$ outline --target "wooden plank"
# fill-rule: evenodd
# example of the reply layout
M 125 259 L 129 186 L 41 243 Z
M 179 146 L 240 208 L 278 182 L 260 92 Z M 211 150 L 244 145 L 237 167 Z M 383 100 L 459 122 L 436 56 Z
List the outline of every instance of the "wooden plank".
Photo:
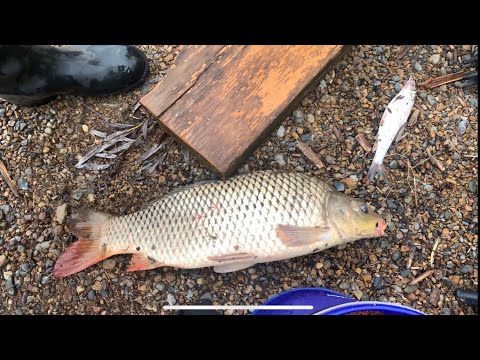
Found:
M 198 78 L 208 67 L 215 59 L 217 55 L 224 47 L 223 45 L 193 45 L 195 46 L 180 47 L 180 51 L 174 63 L 160 83 L 140 100 L 141 104 L 149 109 L 154 116 L 158 117 L 170 106 L 195 84 Z
M 140 101 L 143 105 L 159 119 L 160 123 L 168 133 L 193 151 L 201 161 L 224 177 L 231 175 L 255 149 L 279 124 L 298 102 L 334 64 L 347 48 L 341 45 L 317 46 L 268 46 L 246 45 L 207 49 L 209 47 L 185 47 L 177 58 L 175 68 L 169 70 L 164 80 Z M 182 67 L 186 58 L 188 63 Z

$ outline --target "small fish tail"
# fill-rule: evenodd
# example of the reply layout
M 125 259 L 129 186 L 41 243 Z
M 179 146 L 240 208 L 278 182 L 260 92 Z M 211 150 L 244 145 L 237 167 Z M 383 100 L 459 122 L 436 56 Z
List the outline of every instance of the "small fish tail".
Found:
M 373 162 L 372 163 L 368 172 L 368 178 L 369 182 L 373 182 L 375 178 L 375 175 L 377 174 L 386 182 L 384 183 L 388 183 L 388 181 L 386 175 L 386 170 L 383 163 L 379 163 Z
M 54 270 L 54 276 L 59 277 L 65 277 L 81 271 L 88 267 L 117 253 L 107 249 L 106 244 L 102 243 L 104 223 L 112 216 L 107 214 L 86 209 L 81 209 L 73 214 L 67 225 L 68 229 L 80 239 L 70 245 L 64 253 L 60 256 L 55 265 Z

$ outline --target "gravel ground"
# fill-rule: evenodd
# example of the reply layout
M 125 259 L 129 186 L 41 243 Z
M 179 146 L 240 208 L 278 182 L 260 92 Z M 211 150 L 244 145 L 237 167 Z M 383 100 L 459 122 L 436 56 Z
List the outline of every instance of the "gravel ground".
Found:
M 77 206 L 86 206 L 116 214 L 125 214 L 138 210 L 141 205 L 180 185 L 217 177 L 191 158 L 186 162 L 178 145 L 173 142 L 169 147 L 160 172 L 149 176 L 138 176 L 139 165 L 135 161 L 146 151 L 139 147 L 128 152 L 116 175 L 110 177 L 106 171 L 77 170 L 73 165 L 100 140 L 88 132 L 92 129 L 108 129 L 108 122 L 137 122 L 150 116 L 140 108 L 131 114 L 140 97 L 160 81 L 178 52 L 176 46 L 140 46 L 150 60 L 151 72 L 144 86 L 126 94 L 104 98 L 77 99 L 63 96 L 48 104 L 34 108 L 14 106 L 0 99 L 0 156 L 18 187 L 21 197 L 15 197 L 4 181 L 0 180 L 0 314 L 163 314 L 162 306 L 168 304 L 197 304 L 208 299 L 215 304 L 258 304 L 275 294 L 291 288 L 321 286 L 364 300 L 388 301 L 410 306 L 429 314 L 474 314 L 477 310 L 459 302 L 455 295 L 456 288 L 478 289 L 477 117 L 478 88 L 460 89 L 451 84 L 430 90 L 419 89 L 416 104 L 421 113 L 416 124 L 407 128 L 407 137 L 395 147 L 390 148 L 385 161 L 389 169 L 390 185 L 363 185 L 373 154 L 365 152 L 355 138 L 362 133 L 372 146 L 379 121 L 385 107 L 409 76 L 411 60 L 418 53 L 414 76 L 417 83 L 432 77 L 460 70 L 459 60 L 471 56 L 471 46 L 446 45 L 414 47 L 401 61 L 394 58 L 403 49 L 398 46 L 356 46 L 321 82 L 248 160 L 239 172 L 269 169 L 305 172 L 322 178 L 347 194 L 365 198 L 388 220 L 387 237 L 370 239 L 291 260 L 264 264 L 230 274 L 216 274 L 211 269 L 181 270 L 166 268 L 130 273 L 126 272 L 130 256 L 116 256 L 71 277 L 57 279 L 51 274 L 55 261 L 73 239 L 64 228 L 62 211 Z M 307 142 L 327 166 L 319 170 L 295 147 L 298 140 Z M 145 149 L 163 134 L 157 127 L 147 138 Z M 446 169 L 442 171 L 428 159 L 427 149 Z M 412 286 L 412 280 L 432 269 L 430 276 Z

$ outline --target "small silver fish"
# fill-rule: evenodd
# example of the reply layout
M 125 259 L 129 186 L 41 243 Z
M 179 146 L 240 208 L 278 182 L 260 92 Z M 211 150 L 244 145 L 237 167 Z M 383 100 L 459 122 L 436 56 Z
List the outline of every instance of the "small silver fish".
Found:
M 383 164 L 384 158 L 393 140 L 397 142 L 401 139 L 406 126 L 407 121 L 413 107 L 416 94 L 415 82 L 411 75 L 409 79 L 405 84 L 402 89 L 390 102 L 387 106 L 381 119 L 377 139 L 374 147 L 375 153 L 373 161 L 368 172 L 368 180 L 373 181 L 377 173 L 388 183 L 385 174 L 385 168 Z

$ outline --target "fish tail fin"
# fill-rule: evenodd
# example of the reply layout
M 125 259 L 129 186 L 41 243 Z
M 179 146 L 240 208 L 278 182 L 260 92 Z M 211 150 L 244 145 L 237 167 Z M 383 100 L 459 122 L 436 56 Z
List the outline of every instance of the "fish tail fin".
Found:
M 388 181 L 386 175 L 386 170 L 383 163 L 379 163 L 373 162 L 372 163 L 368 172 L 368 181 L 373 182 L 375 178 L 375 175 L 377 174 L 386 182 L 384 183 L 388 183 Z
M 81 271 L 88 267 L 118 253 L 108 249 L 106 244 L 101 241 L 104 237 L 103 231 L 105 222 L 112 216 L 107 214 L 86 209 L 79 209 L 71 218 L 67 224 L 68 229 L 80 239 L 70 245 L 57 261 L 54 268 L 54 276 L 59 277 L 64 277 Z

